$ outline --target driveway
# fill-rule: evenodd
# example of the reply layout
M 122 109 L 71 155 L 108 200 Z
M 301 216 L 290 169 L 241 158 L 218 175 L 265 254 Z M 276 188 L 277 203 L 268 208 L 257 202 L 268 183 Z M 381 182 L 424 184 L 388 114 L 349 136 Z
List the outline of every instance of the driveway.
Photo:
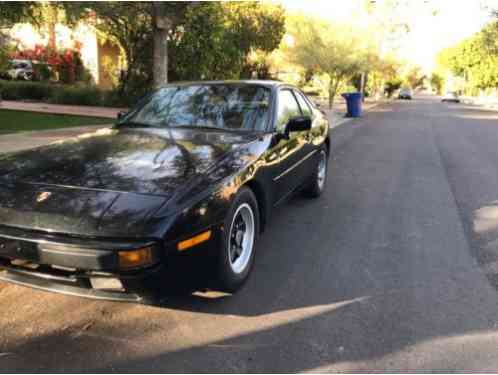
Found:
M 171 275 L 169 296 L 160 307 L 88 300 L 48 293 L 0 283 L 0 372 L 259 372 L 466 371 L 495 372 L 498 368 L 498 293 L 498 187 L 498 114 L 462 105 L 443 104 L 431 97 L 418 97 L 409 102 L 396 102 L 377 107 L 363 118 L 350 121 L 334 129 L 327 191 L 319 200 L 296 197 L 277 209 L 267 230 L 260 240 L 254 272 L 245 288 L 234 296 L 203 290 L 203 276 L 189 270 L 179 270 Z M 180 294 L 181 286 L 194 280 L 200 291 L 189 295 Z

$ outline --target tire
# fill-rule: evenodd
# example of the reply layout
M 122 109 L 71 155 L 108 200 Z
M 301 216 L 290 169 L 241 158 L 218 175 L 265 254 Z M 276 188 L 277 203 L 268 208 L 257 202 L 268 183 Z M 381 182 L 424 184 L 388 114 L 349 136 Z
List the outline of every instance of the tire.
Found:
M 241 289 L 249 277 L 254 261 L 257 241 L 259 236 L 260 221 L 258 203 L 254 193 L 248 187 L 242 187 L 237 194 L 226 216 L 224 223 L 224 229 L 222 233 L 220 251 L 218 258 L 218 277 L 221 290 L 226 292 L 233 293 Z
M 308 197 L 313 198 L 317 198 L 321 196 L 326 186 L 328 166 L 328 156 L 326 151 L 323 147 L 319 152 L 319 159 L 317 165 L 313 174 L 311 183 L 307 186 L 303 192 Z

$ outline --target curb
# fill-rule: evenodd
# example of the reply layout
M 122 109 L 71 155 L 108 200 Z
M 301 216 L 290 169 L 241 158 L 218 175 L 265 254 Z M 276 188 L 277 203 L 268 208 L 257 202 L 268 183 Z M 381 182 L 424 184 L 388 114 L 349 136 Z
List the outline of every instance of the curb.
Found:
M 495 111 L 498 110 L 498 103 L 485 103 L 479 102 L 478 98 L 472 98 L 464 97 L 460 99 L 463 104 L 475 106 L 483 109 Z
M 355 118 L 341 116 L 343 117 L 339 120 L 334 122 L 335 123 L 330 124 L 329 129 L 334 129 L 345 123 L 346 123 L 355 119 Z M 382 104 L 385 104 L 391 102 L 391 100 L 387 100 L 385 101 L 381 101 L 374 103 L 368 107 L 369 108 L 363 110 L 363 113 L 367 113 L 372 109 Z

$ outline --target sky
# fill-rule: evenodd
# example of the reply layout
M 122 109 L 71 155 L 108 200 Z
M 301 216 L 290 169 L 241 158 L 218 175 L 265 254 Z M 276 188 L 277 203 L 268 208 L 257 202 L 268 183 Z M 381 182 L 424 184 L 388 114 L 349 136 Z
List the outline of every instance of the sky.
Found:
M 419 65 L 429 72 L 435 67 L 437 53 L 442 49 L 454 44 L 480 30 L 486 23 L 490 22 L 490 9 L 498 9 L 498 0 L 399 0 L 405 4 L 395 18 L 402 19 L 410 25 L 410 32 L 404 36 L 398 46 L 398 54 L 415 65 Z M 365 9 L 366 0 L 274 0 L 283 5 L 288 11 L 301 12 L 323 18 L 332 22 L 341 22 L 350 23 L 361 27 L 370 21 Z M 376 0 L 377 6 L 387 0 Z

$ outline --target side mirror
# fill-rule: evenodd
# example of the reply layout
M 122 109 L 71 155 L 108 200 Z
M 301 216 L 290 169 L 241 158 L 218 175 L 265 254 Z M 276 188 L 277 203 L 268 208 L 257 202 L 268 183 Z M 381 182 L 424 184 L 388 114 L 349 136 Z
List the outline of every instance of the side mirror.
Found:
M 298 116 L 300 117 L 295 117 L 291 118 L 287 124 L 286 129 L 286 133 L 288 134 L 292 132 L 305 131 L 310 130 L 311 128 L 312 122 L 310 117 L 308 116 Z

